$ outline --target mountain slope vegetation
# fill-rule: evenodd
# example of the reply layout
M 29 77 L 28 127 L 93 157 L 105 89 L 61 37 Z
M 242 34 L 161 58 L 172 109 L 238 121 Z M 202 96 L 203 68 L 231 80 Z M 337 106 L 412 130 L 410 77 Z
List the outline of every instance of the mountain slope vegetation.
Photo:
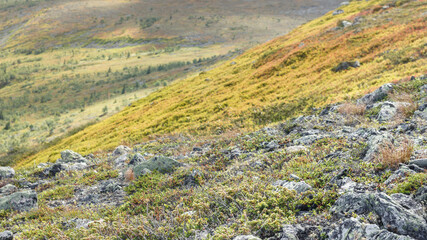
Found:
M 112 115 L 137 100 L 177 79 L 185 78 L 236 56 L 249 47 L 284 34 L 300 24 L 323 14 L 339 4 L 339 0 L 327 1 L 299 0 L 285 1 L 271 0 L 248 3 L 244 0 L 230 1 L 182 1 L 118 0 L 0 0 L 0 165 L 10 165 L 22 157 L 75 132 L 79 129 Z
M 372 1 L 353 1 L 322 17 L 301 26 L 286 35 L 254 48 L 217 68 L 175 83 L 136 102 L 119 113 L 72 136 L 62 140 L 57 144 L 21 162 L 18 166 L 56 160 L 59 156 L 59 152 L 65 149 L 72 149 L 84 154 L 113 148 L 121 143 L 134 143 L 155 135 L 182 132 L 189 132 L 194 134 L 219 133 L 236 129 L 249 129 L 288 118 L 324 105 L 357 97 L 387 82 L 392 82 L 415 75 L 419 75 L 427 71 L 425 42 L 426 36 L 426 3 L 422 1 L 399 1 L 376 0 Z

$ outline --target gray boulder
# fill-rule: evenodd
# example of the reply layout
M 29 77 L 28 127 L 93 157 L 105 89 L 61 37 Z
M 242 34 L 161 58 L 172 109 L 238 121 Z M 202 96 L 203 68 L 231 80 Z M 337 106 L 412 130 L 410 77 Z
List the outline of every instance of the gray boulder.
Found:
M 333 231 L 329 233 L 329 239 L 332 240 L 348 240 L 363 239 L 365 232 L 362 225 L 358 220 L 354 218 L 349 218 L 351 219 L 347 219 L 334 230 Z
M 282 231 L 279 235 L 278 238 L 281 240 L 299 240 L 298 236 L 298 230 L 297 228 L 293 226 L 288 224 L 289 225 L 285 225 L 282 227 Z
M 398 235 L 394 233 L 388 231 L 384 229 L 381 230 L 377 225 L 373 224 L 367 224 L 367 225 L 360 223 L 356 218 L 347 219 L 329 234 L 329 240 L 353 240 L 357 239 L 380 240 L 413 240 L 413 238 L 406 236 Z
M 333 72 L 338 72 L 346 70 L 350 68 L 356 68 L 360 67 L 360 63 L 359 61 L 356 61 L 352 62 L 342 62 L 337 66 L 332 69 Z M 343 21 L 340 23 L 344 26 L 342 27 L 347 27 L 352 25 L 352 23 L 347 21 Z
M 316 141 L 325 138 L 325 136 L 321 135 L 306 135 L 308 136 L 304 136 L 298 139 L 294 140 L 294 144 L 297 145 L 310 145 L 314 143 Z
M 416 173 L 416 172 L 406 166 L 402 166 L 392 174 L 384 183 L 385 185 L 389 185 L 394 182 L 398 180 L 406 178 L 406 176 L 411 175 Z
M 374 107 L 380 107 L 380 110 L 377 116 L 377 120 L 380 122 L 384 122 L 389 121 L 394 119 L 398 112 L 398 109 L 404 107 L 409 107 L 410 105 L 410 103 L 402 102 L 390 102 L 386 101 L 378 104 L 375 104 Z
M 0 194 L 10 194 L 17 191 L 17 187 L 13 185 L 9 184 L 6 185 L 1 188 L 0 189 Z
M 129 163 L 131 165 L 136 165 L 145 161 L 145 159 L 140 153 L 136 153 L 131 159 Z
M 418 159 L 416 160 L 411 161 L 408 163 L 412 164 L 417 165 L 417 166 L 422 168 L 427 169 L 427 159 Z
M 70 150 L 66 150 L 62 152 L 61 153 L 61 159 L 58 159 L 57 163 L 86 163 L 87 161 L 87 159 L 86 159 L 79 154 Z
M 414 196 L 415 199 L 419 201 L 425 203 L 423 204 L 427 204 L 427 186 L 421 186 L 417 191 Z
M 376 213 L 380 216 L 383 224 L 388 230 L 404 235 L 408 235 L 415 238 L 420 239 L 427 239 L 427 224 L 424 218 L 409 211 L 391 199 L 390 197 L 383 193 L 376 194 L 376 196 L 374 203 L 374 209 Z
M 126 165 L 126 161 L 128 160 L 128 155 L 126 152 L 125 154 L 118 156 L 114 161 L 114 165 L 117 167 L 122 167 Z
M 156 157 L 150 159 L 150 160 L 143 162 L 139 164 L 134 167 L 134 171 L 135 177 L 137 177 L 141 176 L 145 168 L 151 171 L 157 171 L 161 173 L 170 173 L 174 171 L 177 167 L 183 166 L 183 164 L 173 159 L 161 156 Z
M 366 161 L 370 161 L 374 160 L 378 153 L 381 146 L 386 143 L 391 143 L 395 142 L 393 137 L 390 133 L 386 132 L 383 133 L 378 135 L 371 135 L 368 139 L 368 148 L 363 160 Z
M 302 193 L 308 191 L 312 189 L 312 187 L 303 181 L 299 182 L 291 182 L 279 180 L 272 184 L 275 186 L 281 186 L 290 190 L 294 190 L 298 193 Z
M 37 208 L 37 195 L 35 192 L 31 191 L 20 191 L 22 192 L 18 192 L 11 194 L 11 195 L 0 198 L 0 209 L 5 210 L 24 211 L 28 211 L 34 208 Z
M 0 167 L 0 180 L 6 179 L 9 178 L 13 178 L 15 174 L 15 172 L 13 168 L 9 167 Z
M 13 238 L 13 233 L 10 231 L 3 231 L 5 232 L 1 232 L 0 235 L 0 240 L 13 240 L 14 236 Z
M 340 216 L 345 216 L 354 212 L 359 215 L 368 214 L 372 212 L 376 214 L 381 219 L 382 225 L 386 227 L 390 231 L 403 235 L 407 235 L 419 239 L 427 239 L 419 236 L 427 236 L 427 224 L 424 218 L 407 209 L 394 200 L 390 197 L 383 193 L 372 193 L 368 194 L 362 193 L 346 193 L 339 198 L 331 209 L 332 214 Z
M 239 235 L 241 236 L 237 236 L 233 239 L 236 240 L 261 240 L 261 239 L 255 236 L 251 235 Z
M 411 197 L 407 195 L 401 193 L 398 193 L 390 195 L 391 199 L 392 199 L 400 205 L 409 211 L 413 213 L 421 216 L 425 214 L 423 207 L 423 205 L 416 201 Z
M 335 10 L 332 14 L 334 15 L 338 15 L 344 13 L 344 11 L 340 9 L 339 10 Z
M 382 100 L 393 90 L 394 85 L 391 83 L 387 83 L 380 87 L 376 90 L 375 91 L 364 96 L 358 100 L 356 101 L 359 103 L 365 104 L 369 105 Z
M 51 166 L 46 168 L 40 173 L 40 177 L 51 177 L 55 176 L 60 172 L 65 170 L 69 167 L 66 164 L 56 163 Z
M 86 169 L 89 166 L 85 163 L 74 163 L 76 164 L 69 165 L 68 168 L 69 171 L 77 171 Z
M 118 146 L 115 150 L 114 150 L 112 154 L 114 155 L 112 156 L 118 156 L 129 153 L 132 150 L 128 147 L 123 145 Z

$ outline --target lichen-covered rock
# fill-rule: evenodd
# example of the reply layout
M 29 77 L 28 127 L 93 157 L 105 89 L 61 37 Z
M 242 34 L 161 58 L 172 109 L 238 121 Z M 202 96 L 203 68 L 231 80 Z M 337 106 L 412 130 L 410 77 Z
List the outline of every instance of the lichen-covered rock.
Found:
M 119 156 L 114 160 L 114 164 L 115 166 L 121 168 L 119 167 L 124 167 L 126 165 L 126 161 L 128 161 L 128 157 L 129 158 L 127 153 L 124 154 Z
M 291 153 L 303 152 L 307 152 L 309 151 L 307 147 L 303 146 L 290 146 L 286 148 L 285 147 L 286 152 Z
M 77 171 L 86 169 L 88 166 L 87 164 L 82 162 L 83 163 L 78 163 L 72 164 L 68 166 L 67 170 L 72 171 Z
M 0 194 L 10 194 L 17 191 L 17 187 L 13 185 L 9 184 L 6 185 L 0 188 Z
M 394 142 L 394 138 L 390 133 L 386 132 L 385 132 L 381 134 L 375 134 L 368 137 L 368 148 L 363 160 L 366 161 L 373 161 L 379 152 L 379 150 L 383 144 L 389 143 L 393 143 Z
M 37 195 L 35 192 L 31 191 L 20 191 L 22 192 L 17 192 L 7 196 L 0 198 L 0 209 L 5 210 L 24 211 L 28 211 L 34 208 L 37 208 Z
M 237 236 L 233 239 L 236 240 L 261 240 L 261 239 L 255 236 L 251 235 L 239 235 L 241 236 Z
M 382 223 L 388 230 L 404 235 L 408 235 L 415 238 L 422 239 L 427 239 L 427 224 L 424 218 L 409 211 L 391 199 L 390 197 L 383 193 L 377 193 L 374 202 L 374 210 L 381 218 Z
M 86 159 L 79 154 L 70 150 L 66 150 L 61 152 L 61 159 L 58 159 L 57 163 L 87 163 L 87 159 Z
M 129 153 L 132 150 L 128 147 L 123 145 L 118 146 L 115 150 L 114 150 L 112 154 L 114 155 L 112 156 L 118 156 Z
M 9 167 L 0 167 L 0 180 L 6 179 L 9 178 L 13 178 L 15 174 L 15 172 L 13 168 Z
M 425 186 L 421 186 L 414 195 L 415 200 L 419 201 L 420 202 L 424 202 L 422 203 L 427 204 L 427 186 L 423 185 Z
M 413 160 L 408 163 L 412 164 L 417 165 L 417 166 L 422 168 L 427 169 L 427 158 L 425 159 L 421 159 Z
M 374 198 L 373 194 L 358 193 L 350 192 L 339 197 L 338 199 L 330 210 L 334 214 L 343 217 L 350 213 L 363 214 L 371 212 L 373 209 L 372 202 L 373 197 Z
M 391 199 L 392 199 L 400 205 L 409 211 L 416 214 L 421 216 L 425 214 L 426 214 L 424 209 L 422 205 L 411 197 L 407 195 L 401 193 L 398 193 L 390 195 Z
M 331 209 L 331 213 L 342 217 L 350 214 L 354 212 L 359 215 L 365 214 L 374 213 L 380 218 L 383 225 L 390 231 L 403 235 L 408 235 L 420 240 L 419 236 L 427 236 L 427 224 L 424 218 L 407 209 L 384 193 L 346 193 L 339 198 Z
M 410 105 L 410 103 L 402 102 L 385 102 L 378 104 L 374 105 L 374 107 L 380 107 L 380 110 L 377 116 L 377 120 L 380 122 L 385 122 L 394 119 L 398 112 L 398 109 L 404 107 L 409 107 Z
M 406 166 L 402 166 L 392 174 L 384 183 L 386 185 L 388 185 L 400 179 L 406 178 L 404 177 L 417 173 Z
M 5 232 L 1 232 L 0 235 L 0 240 L 13 240 L 14 236 L 12 232 L 10 231 L 3 231 Z
M 142 154 L 138 153 L 136 153 L 131 159 L 129 163 L 131 165 L 136 165 L 145 161 L 146 161 L 144 157 L 143 158 Z
M 357 219 L 353 218 L 349 219 L 347 219 L 341 224 L 333 231 L 329 234 L 329 239 L 332 240 L 348 240 L 363 239 L 365 232 L 362 225 Z
M 359 98 L 358 103 L 368 104 L 372 104 L 379 101 L 384 99 L 393 89 L 394 85 L 392 83 L 388 83 L 386 84 L 385 84 L 373 92 L 368 94 L 364 96 L 360 99 Z
M 161 173 L 170 173 L 174 171 L 177 167 L 183 166 L 183 164 L 173 159 L 161 156 L 157 157 L 155 157 L 150 159 L 150 160 L 143 162 L 134 167 L 134 171 L 135 177 L 140 177 L 143 172 L 144 169 L 147 169 L 151 171 L 157 171 Z
M 57 175 L 58 173 L 67 169 L 67 165 L 65 164 L 60 163 L 56 163 L 51 166 L 46 168 L 40 173 L 40 177 L 52 177 Z
M 299 240 L 298 236 L 298 230 L 297 228 L 293 226 L 288 224 L 289 225 L 284 225 L 282 228 L 282 230 L 278 236 L 279 239 L 282 240 Z
M 279 180 L 272 184 L 275 186 L 281 186 L 290 190 L 294 190 L 298 193 L 302 193 L 308 191 L 312 189 L 312 187 L 303 181 L 299 182 L 295 182 L 291 181 L 291 182 Z
M 352 240 L 357 239 L 380 240 L 415 240 L 412 238 L 407 236 L 395 234 L 384 229 L 380 229 L 377 225 L 373 224 L 368 224 L 366 225 L 361 223 L 355 218 L 345 219 L 336 229 L 329 233 L 329 240 Z

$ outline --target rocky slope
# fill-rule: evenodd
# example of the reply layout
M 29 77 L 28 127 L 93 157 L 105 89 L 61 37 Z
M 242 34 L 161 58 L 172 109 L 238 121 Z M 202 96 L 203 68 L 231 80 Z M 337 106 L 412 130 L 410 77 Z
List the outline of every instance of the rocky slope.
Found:
M 113 152 L 92 154 L 83 156 L 70 150 L 64 150 L 56 163 L 45 163 L 15 172 L 12 168 L 0 168 L 2 183 L 0 200 L 2 239 L 45 239 L 233 239 L 238 240 L 261 239 L 412 239 L 427 240 L 427 79 L 424 75 L 394 84 L 387 84 L 355 101 L 331 105 L 325 108 L 315 109 L 309 114 L 250 133 L 226 133 L 198 138 L 185 134 L 172 135 L 137 144 L 132 147 L 118 146 Z

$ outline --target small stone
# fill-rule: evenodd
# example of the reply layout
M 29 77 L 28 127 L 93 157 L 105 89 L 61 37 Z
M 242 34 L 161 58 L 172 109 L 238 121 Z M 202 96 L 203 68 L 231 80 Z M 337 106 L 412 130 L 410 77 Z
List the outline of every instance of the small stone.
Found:
M 66 150 L 62 152 L 61 153 L 61 159 L 58 159 L 57 163 L 86 163 L 87 161 L 87 159 L 86 159 L 79 154 L 70 150 Z
M 0 180 L 6 179 L 9 178 L 13 178 L 15 174 L 15 172 L 13 168 L 9 167 L 0 167 Z
M 303 152 L 307 152 L 309 151 L 307 147 L 303 146 L 289 146 L 291 147 L 287 147 L 285 150 L 285 151 L 290 153 Z
M 372 104 L 379 101 L 384 99 L 393 89 L 394 88 L 394 84 L 390 83 L 386 83 L 388 84 L 385 84 L 373 92 L 368 94 L 357 100 L 358 103 L 367 104 Z
M 281 186 L 290 190 L 294 190 L 298 193 L 302 193 L 308 191 L 312 189 L 312 187 L 303 181 L 299 182 L 293 182 L 283 181 L 279 180 L 272 184 L 275 186 Z
M 351 22 L 347 21 L 345 21 L 345 20 L 341 22 L 342 26 L 345 28 L 349 27 L 353 25 Z M 360 62 L 358 65 L 360 66 Z
M 339 10 L 335 10 L 332 14 L 334 15 L 338 15 L 344 13 L 344 11 L 340 9 Z
M 131 158 L 131 159 L 129 163 L 131 165 L 136 165 L 140 163 L 145 161 L 145 158 L 141 155 L 143 154 L 137 153 Z
M 112 156 L 121 156 L 121 155 L 129 153 L 132 150 L 128 147 L 123 145 L 118 146 L 115 150 L 114 150 L 112 154 L 114 155 Z
M 233 239 L 236 240 L 261 240 L 261 239 L 255 236 L 251 235 L 239 235 L 241 236 L 237 236 Z
M 0 235 L 0 240 L 13 240 L 14 236 L 13 238 L 13 233 L 10 231 L 3 231 L 5 232 L 1 232 Z

